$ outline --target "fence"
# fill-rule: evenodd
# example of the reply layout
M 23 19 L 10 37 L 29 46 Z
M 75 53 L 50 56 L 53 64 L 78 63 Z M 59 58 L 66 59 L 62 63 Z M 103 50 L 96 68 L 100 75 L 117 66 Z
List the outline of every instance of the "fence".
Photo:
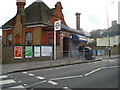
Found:
M 49 61 L 49 59 L 51 64 L 51 62 L 54 58 L 54 55 L 52 46 L 3 46 L 4 50 L 2 54 L 3 54 L 3 63 L 12 63 L 27 62 L 43 61 Z M 80 53 L 78 51 L 78 50 L 63 51 L 63 52 L 57 50 L 57 60 L 64 59 L 69 62 L 72 60 L 80 60 L 78 59 L 80 55 Z M 93 50 L 93 52 L 91 52 L 89 56 L 88 53 L 89 55 L 88 50 L 87 53 L 84 49 L 82 56 L 83 54 L 82 58 L 83 57 L 82 59 L 80 58 L 82 60 L 88 59 L 87 58 L 88 56 L 88 58 L 92 57 L 92 54 L 91 53 L 93 53 L 94 56 L 99 55 L 104 55 L 104 50 L 98 50 L 97 53 L 97 55 L 95 51 L 97 50 Z
M 26 61 L 23 63 L 17 63 L 17 64 L 15 63 L 11 64 L 7 64 L 3 65 L 2 70 L 3 70 L 2 73 L 3 73 L 19 70 L 23 70 L 33 68 L 38 68 L 52 66 L 57 65 L 61 65 L 74 63 L 85 62 L 89 62 L 89 60 L 85 58 L 85 54 L 89 56 L 93 55 L 91 54 L 87 54 L 90 53 L 86 50 L 84 50 L 82 56 L 84 57 L 82 58 L 80 57 L 79 59 L 78 57 L 80 53 L 79 54 L 78 50 L 73 50 L 75 51 L 70 51 L 58 52 L 56 53 L 61 53 L 62 57 L 60 57 L 55 60 L 54 60 L 53 56 L 54 58 L 54 53 L 52 52 L 46 53 L 48 52 L 40 52 L 44 54 L 43 55 L 49 54 L 50 56 L 46 59 L 44 58 L 44 60 L 40 60 L 42 59 L 38 57 L 35 57 L 38 59 L 32 58 L 27 58 L 23 59 Z M 93 59 L 89 59 L 92 60 L 94 61 L 97 56 L 95 54 Z M 35 53 L 33 52 L 33 56 L 35 56 L 34 54 L 38 54 L 39 53 Z M 41 57 L 46 57 L 47 56 L 43 56 Z M 18 62 L 17 58 L 16 61 L 17 62 Z M 102 58 L 104 57 L 102 56 L 101 56 Z

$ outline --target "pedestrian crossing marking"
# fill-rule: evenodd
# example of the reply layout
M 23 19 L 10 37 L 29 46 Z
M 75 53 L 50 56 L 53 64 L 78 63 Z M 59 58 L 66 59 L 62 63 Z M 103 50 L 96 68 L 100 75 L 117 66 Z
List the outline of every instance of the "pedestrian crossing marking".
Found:
M 0 81 L 0 85 L 13 83 L 17 82 L 11 79 L 8 80 L 4 80 Z
M 17 86 L 11 87 L 9 88 L 26 88 L 21 85 Z
M 57 85 L 58 83 L 51 81 L 49 81 L 47 82 L 53 85 Z
M 6 78 L 9 76 L 4 75 L 2 76 L 1 74 L 0 79 L 1 79 L 5 78 L 9 80 L 0 80 L 0 86 L 5 85 L 14 84 L 15 83 L 16 84 L 17 82 L 15 80 Z M 9 86 L 8 89 L 23 88 L 25 88 L 23 85 L 15 85 L 13 86 Z M 1 90 L 1 89 L 0 88 L 0 90 Z M 25 89 L 25 90 L 26 90 L 27 89 Z
M 30 76 L 34 76 L 34 74 L 27 74 Z
M 38 76 L 39 77 L 35 77 L 42 80 L 46 78 L 42 77 Z
M 7 78 L 9 76 L 3 75 L 5 76 L 0 76 L 0 79 Z

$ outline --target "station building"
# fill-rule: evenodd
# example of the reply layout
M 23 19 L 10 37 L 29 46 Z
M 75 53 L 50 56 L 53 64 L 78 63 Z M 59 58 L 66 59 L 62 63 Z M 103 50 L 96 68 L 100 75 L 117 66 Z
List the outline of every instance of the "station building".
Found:
M 16 4 L 17 6 L 17 12 L 15 16 L 7 22 L 1 27 L 2 29 L 3 34 L 2 37 L 2 45 L 3 43 L 2 50 L 2 55 L 3 63 L 12 62 L 16 60 L 16 59 L 14 56 L 15 48 L 13 47 L 18 46 L 22 46 L 22 58 L 17 58 L 17 61 L 21 60 L 25 60 L 25 46 L 33 46 L 31 47 L 38 46 L 52 46 L 52 51 L 54 51 L 53 46 L 54 42 L 54 22 L 60 20 L 61 20 L 61 30 L 57 31 L 57 38 L 56 42 L 57 48 L 56 47 L 57 54 L 57 58 L 62 58 L 63 56 L 67 56 L 69 51 L 74 51 L 76 46 L 77 48 L 80 43 L 86 43 L 86 37 L 85 33 L 81 30 L 80 29 L 80 13 L 76 13 L 76 29 L 71 28 L 66 24 L 62 10 L 63 8 L 61 2 L 57 2 L 55 5 L 55 8 L 49 8 L 43 1 L 39 1 L 38 3 L 38 0 L 34 2 L 26 8 L 25 9 L 26 1 L 27 0 L 17 0 Z M 34 55 L 33 55 L 31 59 L 45 60 L 47 58 L 42 56 L 36 58 Z M 34 49 L 33 47 L 33 53 L 31 54 L 34 54 Z

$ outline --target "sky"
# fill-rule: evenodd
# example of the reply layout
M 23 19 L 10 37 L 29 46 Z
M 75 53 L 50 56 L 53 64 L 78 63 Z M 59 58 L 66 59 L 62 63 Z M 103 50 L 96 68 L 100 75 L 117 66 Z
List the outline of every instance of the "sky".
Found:
M 76 18 L 75 13 L 81 13 L 80 20 L 80 27 L 84 30 L 88 32 L 92 31 L 93 30 L 100 29 L 104 29 L 108 28 L 107 25 L 107 10 L 108 12 L 108 16 L 109 26 L 111 26 L 111 21 L 116 20 L 118 21 L 118 3 L 120 0 L 42 0 L 48 7 L 53 8 L 54 8 L 56 3 L 59 1 L 60 1 L 63 7 L 63 9 L 62 11 L 64 15 L 65 20 L 68 26 L 72 28 L 76 29 Z M 1 0 L 0 5 L 0 27 L 9 20 L 16 15 L 17 9 L 16 4 L 16 0 Z M 37 0 L 26 0 L 26 6 L 24 7 L 27 7 L 35 1 Z M 2 35 L 2 31 L 0 28 L 0 35 Z M 113 2 L 115 3 L 112 3 Z

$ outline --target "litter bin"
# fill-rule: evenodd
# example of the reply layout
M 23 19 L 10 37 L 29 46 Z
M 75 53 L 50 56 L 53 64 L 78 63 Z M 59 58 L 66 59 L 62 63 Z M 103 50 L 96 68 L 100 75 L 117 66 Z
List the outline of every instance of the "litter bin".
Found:
M 85 49 L 84 56 L 85 60 L 92 60 L 94 57 L 92 48 L 88 47 L 85 47 Z

